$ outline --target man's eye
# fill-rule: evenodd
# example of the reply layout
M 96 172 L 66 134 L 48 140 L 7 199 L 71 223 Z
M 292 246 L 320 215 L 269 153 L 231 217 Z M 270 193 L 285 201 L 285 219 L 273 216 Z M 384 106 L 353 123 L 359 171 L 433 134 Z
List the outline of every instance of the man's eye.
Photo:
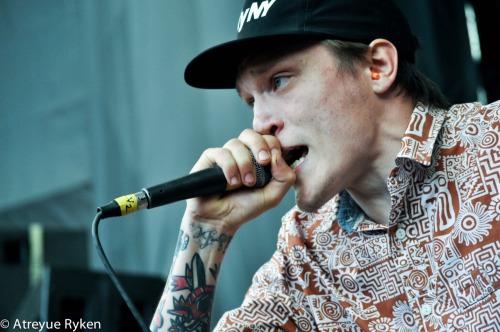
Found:
M 276 89 L 278 89 L 282 87 L 287 84 L 290 78 L 288 77 L 280 76 L 276 76 L 278 77 L 273 77 L 273 82 L 275 90 Z

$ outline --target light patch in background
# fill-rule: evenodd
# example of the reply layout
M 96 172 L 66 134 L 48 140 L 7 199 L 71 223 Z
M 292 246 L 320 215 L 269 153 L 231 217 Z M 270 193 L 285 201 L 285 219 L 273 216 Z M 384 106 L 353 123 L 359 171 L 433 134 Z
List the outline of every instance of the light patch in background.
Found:
M 473 60 L 476 64 L 480 63 L 482 57 L 480 40 L 477 25 L 476 17 L 475 12 L 471 4 L 465 1 L 464 8 L 467 28 L 470 46 L 471 56 Z M 480 84 L 477 88 L 477 98 L 480 103 L 487 104 L 487 97 L 486 90 Z

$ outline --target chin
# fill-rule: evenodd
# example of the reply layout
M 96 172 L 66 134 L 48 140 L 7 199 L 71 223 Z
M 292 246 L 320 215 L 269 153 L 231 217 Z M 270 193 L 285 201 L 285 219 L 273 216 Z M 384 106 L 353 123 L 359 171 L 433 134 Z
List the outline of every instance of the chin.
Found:
M 304 212 L 313 213 L 320 209 L 324 202 L 321 201 L 321 203 L 322 204 L 318 204 L 321 200 L 310 199 L 312 200 L 304 199 L 304 197 L 300 195 L 300 193 L 296 191 L 295 199 L 297 207 L 302 211 Z
M 305 191 L 303 187 L 295 187 L 295 201 L 297 206 L 301 211 L 311 213 L 317 212 L 321 208 L 335 196 L 331 191 L 319 191 L 309 192 Z

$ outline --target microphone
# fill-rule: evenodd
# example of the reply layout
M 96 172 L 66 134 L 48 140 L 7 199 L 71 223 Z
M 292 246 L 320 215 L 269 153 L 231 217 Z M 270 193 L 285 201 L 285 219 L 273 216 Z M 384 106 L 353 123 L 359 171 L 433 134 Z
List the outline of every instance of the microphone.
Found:
M 119 197 L 110 202 L 105 205 L 98 207 L 96 211 L 101 212 L 101 219 L 110 217 L 123 216 L 144 209 L 150 209 L 174 202 L 191 198 L 216 194 L 220 194 L 238 188 L 242 186 L 232 186 L 228 184 L 223 172 L 219 165 L 214 167 L 195 172 L 177 179 L 144 189 L 139 192 Z M 269 166 L 263 167 L 256 161 L 255 157 L 251 154 L 256 173 L 256 184 L 251 188 L 261 188 L 270 182 L 272 178 Z

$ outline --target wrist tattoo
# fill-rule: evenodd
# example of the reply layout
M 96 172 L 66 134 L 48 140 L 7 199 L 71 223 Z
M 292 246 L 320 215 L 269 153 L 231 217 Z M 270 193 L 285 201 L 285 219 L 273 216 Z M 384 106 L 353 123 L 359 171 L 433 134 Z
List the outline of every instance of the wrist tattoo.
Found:
M 180 230 L 175 251 L 174 256 L 178 256 L 179 252 L 187 249 L 190 239 L 189 235 L 184 233 L 184 231 L 182 230 Z
M 218 247 L 218 251 L 222 251 L 224 254 L 227 249 L 233 237 L 225 234 L 221 234 L 214 230 L 209 230 L 205 229 L 201 226 L 196 224 L 191 224 L 191 229 L 193 233 L 192 238 L 193 236 L 193 241 L 199 245 L 202 250 L 216 243 L 217 243 Z

